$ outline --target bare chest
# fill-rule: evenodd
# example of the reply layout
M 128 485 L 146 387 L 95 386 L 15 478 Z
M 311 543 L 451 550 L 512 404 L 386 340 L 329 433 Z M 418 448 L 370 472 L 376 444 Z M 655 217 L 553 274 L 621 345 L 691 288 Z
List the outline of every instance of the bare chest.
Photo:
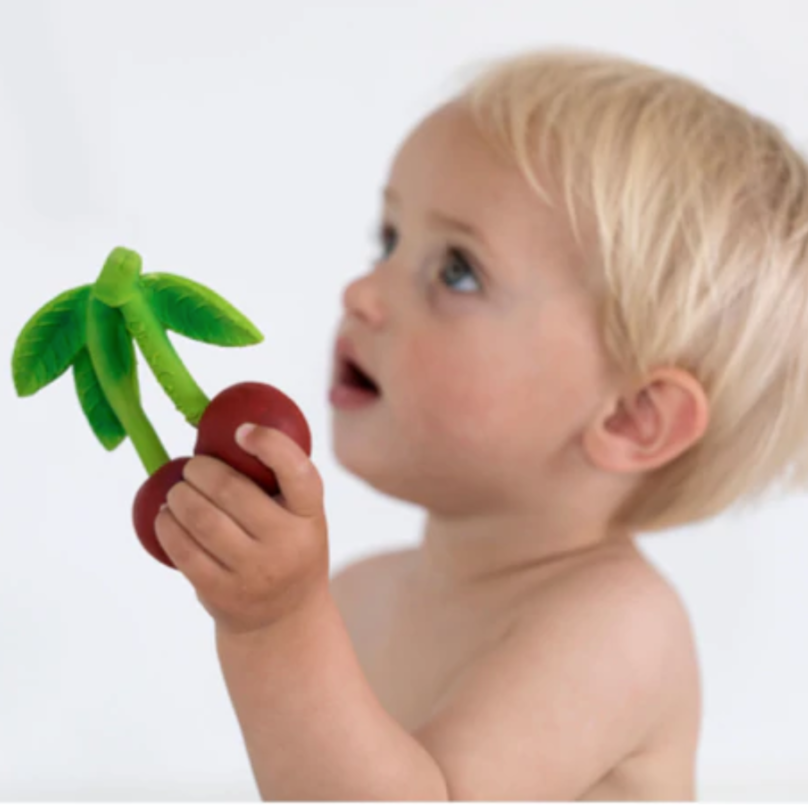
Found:
M 427 721 L 449 687 L 466 667 L 481 656 L 503 636 L 512 619 L 509 610 L 487 615 L 474 608 L 452 608 L 441 612 L 429 611 L 402 598 L 388 607 L 354 615 L 349 628 L 358 658 L 369 683 L 385 710 L 411 733 Z

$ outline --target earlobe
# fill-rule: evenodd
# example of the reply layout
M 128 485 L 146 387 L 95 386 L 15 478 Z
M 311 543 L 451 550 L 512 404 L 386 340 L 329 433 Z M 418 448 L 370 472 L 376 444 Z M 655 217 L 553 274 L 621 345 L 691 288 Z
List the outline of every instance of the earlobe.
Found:
M 660 467 L 683 453 L 700 439 L 706 430 L 709 419 L 709 406 L 703 388 L 691 374 L 677 368 L 667 368 L 656 371 L 641 389 L 625 393 L 596 418 L 585 432 L 583 440 L 585 449 L 590 458 L 598 467 L 615 472 L 637 473 Z

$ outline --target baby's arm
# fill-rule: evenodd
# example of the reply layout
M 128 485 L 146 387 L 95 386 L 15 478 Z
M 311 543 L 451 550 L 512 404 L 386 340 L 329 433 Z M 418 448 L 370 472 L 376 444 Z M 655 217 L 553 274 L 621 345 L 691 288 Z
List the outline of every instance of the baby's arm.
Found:
M 296 619 L 253 638 L 219 634 L 219 654 L 262 797 L 283 800 L 574 800 L 640 744 L 659 714 L 678 613 L 667 590 L 646 575 L 620 574 L 620 569 L 594 570 L 548 593 L 496 648 L 470 667 L 446 695 L 430 721 L 410 736 L 384 711 L 366 681 L 341 618 L 330 596 Z
M 385 712 L 365 679 L 344 623 L 330 594 L 315 607 L 256 635 L 234 635 L 216 631 L 219 659 L 246 744 L 261 797 L 265 800 L 296 801 L 393 800 L 446 801 L 446 786 L 436 760 Z

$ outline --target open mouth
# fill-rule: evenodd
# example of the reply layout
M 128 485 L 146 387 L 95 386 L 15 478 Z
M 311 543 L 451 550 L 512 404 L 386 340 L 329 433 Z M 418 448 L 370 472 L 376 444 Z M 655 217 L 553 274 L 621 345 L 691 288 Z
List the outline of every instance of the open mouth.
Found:
M 343 360 L 340 368 L 339 383 L 352 388 L 364 390 L 374 393 L 378 395 L 380 391 L 376 383 L 360 368 L 354 363 L 349 360 Z

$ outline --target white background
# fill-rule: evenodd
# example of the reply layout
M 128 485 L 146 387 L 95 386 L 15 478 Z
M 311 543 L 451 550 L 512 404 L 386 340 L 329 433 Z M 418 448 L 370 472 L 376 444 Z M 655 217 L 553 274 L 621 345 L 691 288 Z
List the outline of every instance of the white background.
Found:
M 261 380 L 278 386 L 298 402 L 312 426 L 314 459 L 325 479 L 334 568 L 375 550 L 416 542 L 424 514 L 378 493 L 337 466 L 332 456 L 326 386 L 343 285 L 365 269 L 377 249 L 369 237 L 392 152 L 420 117 L 459 87 L 458 75 L 479 60 L 545 44 L 593 46 L 630 55 L 692 76 L 782 125 L 800 146 L 808 142 L 808 7 L 804 2 L 448 0 L 386 2 L 102 0 L 5 0 L 0 8 L 0 347 L 8 365 L 0 383 L 2 546 L 0 597 L 0 799 L 152 800 L 257 799 L 247 759 L 215 658 L 211 622 L 185 580 L 144 554 L 131 529 L 129 508 L 145 474 L 129 442 L 110 455 L 96 442 L 82 415 L 69 373 L 28 400 L 15 398 L 9 363 L 16 335 L 31 314 L 62 290 L 93 281 L 109 251 L 118 244 L 140 251 L 147 271 L 170 271 L 207 284 L 245 312 L 265 333 L 265 343 L 244 349 L 223 349 L 175 337 L 176 347 L 208 396 L 239 380 Z M 758 510 L 639 540 L 645 552 L 677 586 L 692 616 L 702 661 L 705 709 L 699 768 L 699 799 L 808 799 L 808 497 L 771 502 Z M 191 453 L 194 434 L 140 362 L 146 410 L 173 456 Z

